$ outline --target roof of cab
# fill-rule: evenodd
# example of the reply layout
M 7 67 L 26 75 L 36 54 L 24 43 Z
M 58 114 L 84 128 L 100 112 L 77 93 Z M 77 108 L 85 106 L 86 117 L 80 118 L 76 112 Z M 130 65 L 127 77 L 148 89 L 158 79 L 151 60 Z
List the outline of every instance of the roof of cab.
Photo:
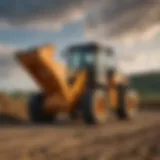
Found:
M 106 50 L 109 54 L 109 52 L 112 53 L 113 51 L 112 47 L 104 45 L 100 43 L 92 41 L 93 42 L 87 42 L 76 44 L 74 44 L 70 46 L 65 50 L 66 52 L 65 51 L 64 55 L 68 54 L 68 52 L 79 49 L 82 49 L 83 51 L 83 49 L 87 51 L 88 50 L 95 50 L 94 54 L 95 53 L 96 54 L 99 49 L 104 48 L 104 50 Z

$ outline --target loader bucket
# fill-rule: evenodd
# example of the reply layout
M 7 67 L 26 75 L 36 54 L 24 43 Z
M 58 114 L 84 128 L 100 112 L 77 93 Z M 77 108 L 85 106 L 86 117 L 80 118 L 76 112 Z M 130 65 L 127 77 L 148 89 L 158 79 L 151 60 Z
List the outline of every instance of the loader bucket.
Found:
M 65 76 L 65 67 L 62 65 L 56 62 L 57 61 L 53 58 L 52 57 L 54 49 L 51 45 L 46 45 L 41 47 L 29 50 L 24 52 L 20 52 L 16 53 L 16 57 L 20 63 L 21 63 L 31 76 L 36 82 L 39 86 L 45 93 L 46 95 L 50 95 L 54 93 L 57 93 L 61 95 L 66 99 L 68 99 L 68 87 L 66 83 Z

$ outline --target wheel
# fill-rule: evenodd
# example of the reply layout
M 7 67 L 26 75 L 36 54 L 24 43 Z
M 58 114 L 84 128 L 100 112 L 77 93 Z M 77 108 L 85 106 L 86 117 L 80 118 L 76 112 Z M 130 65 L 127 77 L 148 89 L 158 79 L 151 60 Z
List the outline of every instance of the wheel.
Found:
M 84 96 L 84 102 L 83 115 L 84 121 L 88 124 L 103 124 L 107 121 L 108 117 L 107 109 L 107 105 L 106 101 L 107 103 L 106 97 L 104 92 L 100 90 L 95 90 L 97 91 L 88 91 Z
M 39 94 L 41 93 L 33 95 L 32 95 L 29 101 L 28 110 L 31 121 L 35 123 L 52 123 L 55 117 L 51 115 L 46 115 L 43 110 L 43 102 L 44 98 L 43 94 Z
M 119 95 L 118 93 L 119 100 L 118 104 L 119 104 L 117 111 L 118 118 L 121 119 L 132 119 L 137 115 L 138 105 L 138 96 L 135 90 L 131 89 L 127 89 L 127 88 L 123 86 L 119 86 L 118 89 L 118 91 Z
M 69 114 L 70 119 L 74 121 L 79 119 L 79 115 L 77 111 L 75 111 L 77 110 L 73 111 L 70 113 Z

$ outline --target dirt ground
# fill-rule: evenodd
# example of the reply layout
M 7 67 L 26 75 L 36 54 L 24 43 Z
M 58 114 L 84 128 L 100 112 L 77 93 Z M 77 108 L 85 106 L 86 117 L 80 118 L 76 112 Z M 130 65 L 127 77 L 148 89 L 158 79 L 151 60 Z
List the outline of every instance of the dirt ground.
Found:
M 26 112 L 26 106 L 16 102 L 12 101 L 8 98 L 4 96 L 0 98 L 0 111 L 1 115 L 0 122 L 0 160 L 69 160 L 160 160 L 160 110 L 150 111 L 140 111 L 137 117 L 134 121 L 119 121 L 116 119 L 111 119 L 107 124 L 100 126 L 91 126 L 89 127 L 80 122 L 70 122 L 69 120 L 64 122 L 60 122 L 54 125 L 44 125 L 39 126 L 28 123 L 28 118 Z M 15 114 L 19 109 L 19 114 Z

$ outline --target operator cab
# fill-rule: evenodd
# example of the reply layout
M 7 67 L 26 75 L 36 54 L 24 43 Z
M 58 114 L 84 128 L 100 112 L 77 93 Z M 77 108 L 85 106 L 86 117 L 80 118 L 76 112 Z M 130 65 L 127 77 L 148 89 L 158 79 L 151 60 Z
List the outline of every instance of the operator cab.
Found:
M 93 76 L 94 73 L 94 78 L 92 77 L 91 79 L 97 79 L 95 80 L 101 83 L 106 83 L 106 74 L 107 73 L 114 70 L 115 66 L 114 52 L 113 52 L 112 48 L 100 45 L 101 44 L 95 43 L 89 43 L 87 44 L 75 45 L 68 48 L 66 52 L 67 64 L 69 72 L 76 73 L 77 73 L 83 70 L 86 70 Z
M 95 67 L 96 58 L 95 55 L 97 49 L 96 46 L 89 44 L 91 45 L 86 45 L 86 44 L 84 45 L 79 45 L 71 46 L 67 51 L 67 60 L 68 68 L 73 71 L 79 71 L 87 68 L 93 66 L 91 67 Z

